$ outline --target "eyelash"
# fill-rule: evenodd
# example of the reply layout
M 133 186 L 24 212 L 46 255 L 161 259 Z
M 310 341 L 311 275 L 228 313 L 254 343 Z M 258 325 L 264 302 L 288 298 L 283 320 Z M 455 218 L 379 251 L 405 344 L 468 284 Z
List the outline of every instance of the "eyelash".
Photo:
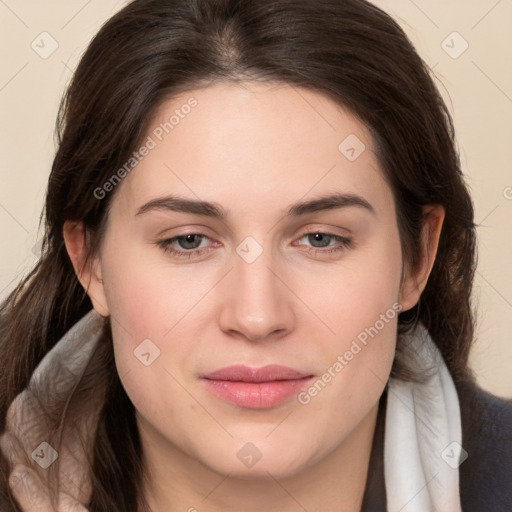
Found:
M 156 242 L 158 246 L 162 248 L 165 252 L 181 258 L 185 258 L 189 259 L 199 257 L 205 252 L 210 248 L 192 249 L 187 251 L 183 250 L 177 250 L 171 247 L 173 243 L 188 236 L 193 235 L 205 238 L 209 238 L 208 236 L 200 233 L 187 233 L 172 238 L 166 239 Z M 316 255 L 321 254 L 329 254 L 341 252 L 352 247 L 353 243 L 352 239 L 326 232 L 318 231 L 310 231 L 302 234 L 299 238 L 299 240 L 308 235 L 312 235 L 319 234 L 328 236 L 336 240 L 342 245 L 326 250 L 315 248 L 309 248 L 306 252 Z

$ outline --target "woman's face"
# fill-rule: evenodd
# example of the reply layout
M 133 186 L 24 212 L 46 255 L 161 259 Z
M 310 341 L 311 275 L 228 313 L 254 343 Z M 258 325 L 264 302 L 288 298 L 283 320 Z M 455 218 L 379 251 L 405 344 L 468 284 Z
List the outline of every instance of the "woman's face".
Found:
M 333 453 L 375 409 L 389 375 L 394 356 L 398 311 L 413 306 L 414 297 L 401 294 L 402 257 L 392 194 L 380 170 L 366 126 L 323 95 L 282 84 L 248 83 L 242 85 L 221 84 L 191 91 L 163 104 L 153 119 L 141 149 L 118 176 L 126 175 L 118 185 L 106 185 L 97 196 L 115 192 L 103 243 L 96 262 L 97 278 L 88 289 L 97 311 L 111 316 L 116 364 L 122 382 L 136 409 L 139 425 L 161 453 L 177 454 L 220 473 L 247 478 L 291 476 Z M 255 369 L 271 365 L 283 366 L 298 373 L 267 370 L 256 376 L 227 370 L 227 374 L 204 376 L 235 364 Z

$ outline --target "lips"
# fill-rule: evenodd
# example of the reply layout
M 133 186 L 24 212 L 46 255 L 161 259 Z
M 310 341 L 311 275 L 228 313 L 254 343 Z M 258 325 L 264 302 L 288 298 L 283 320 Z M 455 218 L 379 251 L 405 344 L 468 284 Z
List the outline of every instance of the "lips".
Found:
M 311 376 L 288 367 L 277 365 L 270 365 L 259 368 L 252 368 L 242 365 L 234 365 L 214 371 L 203 376 L 203 378 L 214 380 L 236 381 L 245 382 L 268 382 L 280 380 L 296 380 Z
M 201 378 L 207 389 L 219 398 L 244 408 L 261 409 L 274 407 L 283 403 L 309 384 L 313 376 L 288 367 L 277 365 L 270 365 L 259 368 L 253 368 L 242 365 L 236 365 L 220 369 L 201 376 Z

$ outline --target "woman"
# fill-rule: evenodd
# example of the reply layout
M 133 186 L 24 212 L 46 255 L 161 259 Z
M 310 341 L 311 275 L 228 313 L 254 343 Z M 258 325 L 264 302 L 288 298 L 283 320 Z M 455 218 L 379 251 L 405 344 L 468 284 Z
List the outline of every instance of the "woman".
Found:
M 451 119 L 423 63 L 400 28 L 389 16 L 365 1 L 135 0 L 104 25 L 82 58 L 61 108 L 58 149 L 49 181 L 46 204 L 46 233 L 41 260 L 2 306 L 1 340 L 5 366 L 1 375 L 2 461 L 2 510 L 170 511 L 287 510 L 407 511 L 508 510 L 512 502 L 511 404 L 479 390 L 467 365 L 473 336 L 473 315 L 470 298 L 475 262 L 475 229 L 472 206 L 455 151 Z

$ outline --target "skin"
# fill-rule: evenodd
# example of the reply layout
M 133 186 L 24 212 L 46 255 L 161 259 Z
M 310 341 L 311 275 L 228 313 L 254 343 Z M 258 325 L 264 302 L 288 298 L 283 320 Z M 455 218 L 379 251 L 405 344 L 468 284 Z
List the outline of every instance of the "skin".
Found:
M 365 485 L 379 399 L 389 376 L 395 351 L 397 316 L 391 321 L 305 406 L 294 397 L 277 407 L 256 410 L 238 407 L 211 394 L 197 376 L 235 363 L 256 367 L 278 363 L 320 377 L 350 348 L 352 341 L 396 303 L 406 310 L 416 305 L 433 265 L 444 214 L 442 207 L 432 206 L 424 227 L 420 263 L 412 270 L 403 262 L 392 192 L 384 180 L 366 127 L 347 111 L 321 94 L 283 84 L 247 82 L 241 85 L 223 83 L 190 91 L 163 103 L 153 118 L 147 136 L 193 96 L 199 104 L 117 185 L 100 251 L 87 261 L 82 224 L 67 222 L 63 231 L 70 259 L 97 312 L 112 319 L 115 359 L 120 378 L 135 407 L 149 478 L 146 494 L 153 511 L 273 511 L 360 510 Z M 161 209 L 135 215 L 143 203 L 172 193 L 189 199 L 215 202 L 229 212 L 223 220 Z M 283 215 L 290 204 L 337 192 L 361 196 L 374 208 L 374 214 L 358 205 L 316 212 L 293 218 Z M 197 257 L 181 258 L 168 253 L 156 242 L 195 232 L 206 236 L 195 241 L 206 250 Z M 337 148 L 349 134 L 355 134 L 367 147 L 355 161 L 350 161 Z M 248 235 L 257 240 L 264 252 L 249 264 L 235 250 Z M 146 367 L 133 352 L 147 338 L 160 349 L 160 356 Z M 342 246 L 335 237 L 323 248 L 308 233 L 329 233 L 350 238 L 352 243 L 331 255 L 322 251 Z M 249 441 L 262 453 L 260 461 L 248 468 L 236 454 Z M 183 252 L 194 250 L 174 240 L 172 247 Z

